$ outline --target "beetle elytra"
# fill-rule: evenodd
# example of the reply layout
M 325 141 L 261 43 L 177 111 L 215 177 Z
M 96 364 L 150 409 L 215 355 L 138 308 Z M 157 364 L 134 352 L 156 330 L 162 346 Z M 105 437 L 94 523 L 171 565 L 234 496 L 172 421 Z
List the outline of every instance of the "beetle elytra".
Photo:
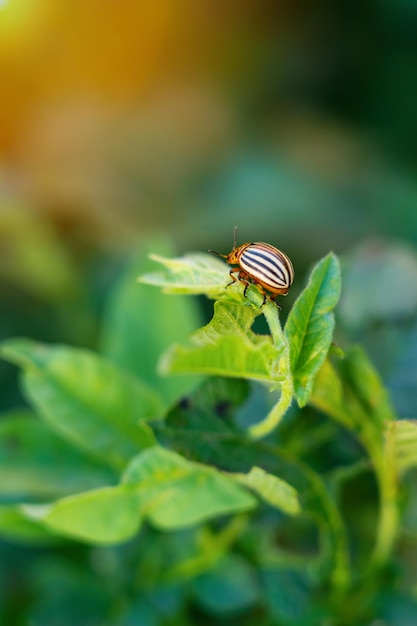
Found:
M 213 250 L 208 251 L 227 260 L 227 264 L 233 266 L 229 273 L 232 280 L 227 286 L 231 285 L 238 280 L 245 285 L 243 293 L 245 297 L 249 284 L 254 284 L 264 297 L 263 305 L 267 297 L 274 302 L 277 295 L 287 295 L 294 278 L 294 271 L 292 263 L 287 255 L 270 244 L 262 242 L 252 242 L 236 246 L 237 227 L 234 228 L 234 245 L 230 254 L 224 255 Z

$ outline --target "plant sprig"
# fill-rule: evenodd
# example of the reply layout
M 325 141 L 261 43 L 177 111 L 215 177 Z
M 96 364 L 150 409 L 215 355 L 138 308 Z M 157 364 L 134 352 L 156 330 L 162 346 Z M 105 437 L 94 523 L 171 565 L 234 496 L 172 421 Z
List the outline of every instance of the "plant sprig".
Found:
M 335 254 L 329 254 L 317 264 L 312 273 L 308 284 L 295 302 L 283 332 L 276 305 L 268 299 L 262 307 L 263 299 L 255 287 L 248 290 L 248 298 L 244 297 L 243 286 L 238 283 L 226 289 L 228 274 L 226 265 L 206 255 L 188 256 L 182 259 L 153 258 L 164 266 L 163 272 L 148 274 L 139 278 L 142 282 L 159 286 L 168 292 L 191 294 L 199 293 L 219 298 L 215 304 L 213 318 L 209 324 L 195 333 L 186 345 L 174 345 L 163 358 L 161 368 L 166 374 L 193 373 L 237 377 L 261 381 L 272 389 L 281 389 L 280 398 L 262 422 L 253 425 L 249 430 L 250 436 L 257 438 L 266 436 L 275 429 L 295 397 L 300 407 L 307 403 L 315 378 L 327 355 L 331 343 L 334 326 L 333 310 L 339 299 L 341 280 L 339 263 Z M 270 332 L 270 336 L 257 335 L 251 330 L 254 320 L 262 312 L 265 316 Z

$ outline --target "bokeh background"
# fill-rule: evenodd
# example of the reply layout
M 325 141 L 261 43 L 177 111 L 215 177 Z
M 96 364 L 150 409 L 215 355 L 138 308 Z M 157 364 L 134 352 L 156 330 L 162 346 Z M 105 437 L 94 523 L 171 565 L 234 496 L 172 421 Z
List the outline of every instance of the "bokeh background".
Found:
M 230 252 L 235 224 L 239 226 L 239 242 L 264 239 L 286 251 L 293 259 L 298 279 L 283 311 L 303 286 L 303 276 L 312 263 L 332 249 L 343 258 L 345 289 L 338 316 L 343 335 L 365 344 L 390 389 L 401 417 L 417 416 L 417 324 L 417 3 L 412 0 L 315 1 L 245 0 L 168 0 L 164 2 L 145 0 L 0 0 L 0 338 L 19 335 L 95 348 L 106 298 L 129 255 L 158 236 L 167 236 L 178 253 L 209 248 Z M 1 410 L 6 410 L 22 402 L 12 366 L 0 365 Z
M 342 317 L 361 340 L 368 338 L 368 331 L 358 335 L 365 322 L 386 316 L 406 318 L 417 308 L 416 248 L 417 238 L 417 4 L 411 0 L 366 0 L 354 6 L 349 2 L 324 0 L 314 2 L 177 0 L 167 2 L 96 0 L 0 0 L 0 251 L 0 336 L 23 335 L 94 346 L 97 320 L 107 292 L 128 256 L 156 234 L 168 234 L 178 252 L 211 248 L 230 251 L 234 225 L 239 226 L 239 241 L 266 240 L 286 251 L 294 261 L 298 280 L 292 291 L 295 296 L 311 263 L 331 249 L 343 257 L 355 255 L 354 271 L 346 275 Z M 14 404 L 13 368 L 1 367 L 4 404 Z M 383 369 L 389 367 L 376 342 L 371 348 Z
M 22 298 L 35 297 L 38 305 L 73 297 L 86 277 L 96 274 L 88 292 L 102 288 L 103 260 L 125 256 L 153 232 L 168 232 L 179 251 L 212 247 L 230 250 L 234 224 L 238 225 L 240 241 L 266 239 L 290 253 L 300 276 L 311 261 L 331 249 L 343 254 L 371 238 L 397 238 L 414 245 L 417 239 L 416 139 L 417 135 L 417 5 L 409 0 L 366 0 L 353 7 L 350 2 L 212 1 L 175 0 L 168 2 L 93 0 L 88 2 L 41 0 L 1 0 L 0 5 L 0 55 L 1 101 L 0 137 L 2 293 Z

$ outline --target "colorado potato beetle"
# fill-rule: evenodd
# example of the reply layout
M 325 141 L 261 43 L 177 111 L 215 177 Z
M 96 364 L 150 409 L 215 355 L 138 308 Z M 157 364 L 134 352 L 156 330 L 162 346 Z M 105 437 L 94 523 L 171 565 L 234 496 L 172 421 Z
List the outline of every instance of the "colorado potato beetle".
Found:
M 230 276 L 232 280 L 227 286 L 231 285 L 238 280 L 244 284 L 244 297 L 250 284 L 254 284 L 264 297 L 263 305 L 267 297 L 274 302 L 277 295 L 287 295 L 294 278 L 294 271 L 292 263 L 288 256 L 278 249 L 268 243 L 258 242 L 246 243 L 236 247 L 237 228 L 234 232 L 234 245 L 230 254 L 224 255 L 213 250 L 208 251 L 227 260 L 227 263 L 234 267 L 230 270 Z

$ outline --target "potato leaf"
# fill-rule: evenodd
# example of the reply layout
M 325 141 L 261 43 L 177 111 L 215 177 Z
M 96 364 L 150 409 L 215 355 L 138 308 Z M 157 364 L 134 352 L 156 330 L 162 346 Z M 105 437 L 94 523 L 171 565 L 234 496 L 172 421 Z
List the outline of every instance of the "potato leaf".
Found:
M 300 511 L 300 505 L 298 499 L 296 490 L 288 483 L 280 478 L 269 473 L 258 467 L 254 467 L 246 474 L 239 474 L 235 475 L 237 480 L 254 491 L 264 501 L 290 515 L 297 515 Z
M 271 384 L 279 378 L 279 372 L 275 371 L 274 364 L 277 358 L 277 350 L 268 336 L 254 334 L 250 328 L 256 316 L 255 308 L 242 305 L 220 301 L 215 303 L 213 318 L 208 325 L 197 331 L 192 337 L 189 345 L 182 346 L 176 345 L 164 356 L 161 365 L 162 371 L 169 373 L 197 373 L 245 378 L 263 381 Z
M 162 410 L 160 400 L 148 386 L 128 372 L 121 370 L 113 364 L 89 351 L 57 345 L 49 346 L 26 340 L 7 340 L 2 345 L 2 355 L 11 361 L 19 364 L 24 368 L 23 385 L 26 396 L 38 413 L 52 429 L 72 443 L 118 470 L 141 449 L 154 445 L 155 440 L 146 420 L 158 416 Z
M 307 286 L 297 299 L 289 315 L 285 328 L 285 334 L 289 341 L 291 366 L 294 382 L 294 390 L 299 406 L 305 406 L 311 393 L 315 377 L 326 357 L 331 343 L 334 326 L 334 318 L 333 309 L 339 300 L 341 285 L 340 267 L 337 257 L 331 253 L 322 259 L 314 268 Z
M 216 297 L 222 294 L 228 281 L 228 269 L 225 263 L 205 253 L 194 253 L 175 258 L 167 258 L 154 254 L 149 255 L 151 259 L 163 265 L 163 271 L 147 273 L 139 277 L 139 281 L 146 284 L 161 287 L 166 293 L 191 294 L 205 294 Z
M 164 530 L 176 530 L 189 527 L 214 517 L 249 510 L 256 506 L 256 499 L 234 480 L 213 468 L 188 461 L 176 453 L 156 446 L 143 451 L 132 460 L 125 472 L 121 484 L 115 487 L 107 487 L 64 498 L 51 505 L 41 506 L 26 506 L 24 510 L 29 518 L 40 521 L 49 529 L 60 535 L 73 537 L 97 544 L 111 544 L 127 540 L 136 534 L 143 520 L 147 519 L 155 526 Z

